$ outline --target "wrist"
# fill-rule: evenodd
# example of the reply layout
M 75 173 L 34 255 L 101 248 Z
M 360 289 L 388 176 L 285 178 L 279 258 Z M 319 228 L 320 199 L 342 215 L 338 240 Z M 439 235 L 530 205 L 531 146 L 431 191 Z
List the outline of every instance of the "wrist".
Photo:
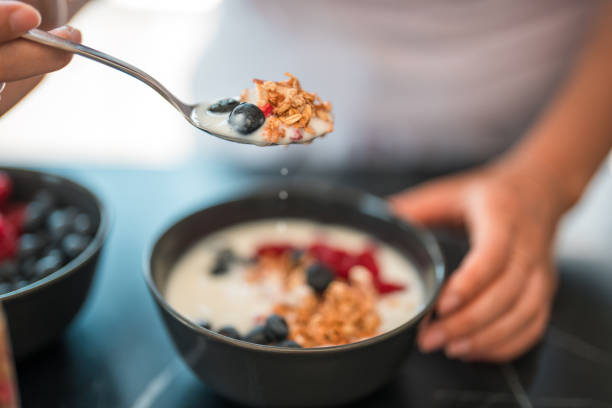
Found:
M 580 198 L 589 178 L 578 173 L 570 163 L 557 164 L 546 159 L 544 155 L 533 155 L 516 151 L 511 151 L 492 164 L 493 171 L 501 173 L 516 180 L 517 183 L 528 184 L 537 192 L 541 193 L 550 198 L 549 202 L 560 216 L 572 207 Z

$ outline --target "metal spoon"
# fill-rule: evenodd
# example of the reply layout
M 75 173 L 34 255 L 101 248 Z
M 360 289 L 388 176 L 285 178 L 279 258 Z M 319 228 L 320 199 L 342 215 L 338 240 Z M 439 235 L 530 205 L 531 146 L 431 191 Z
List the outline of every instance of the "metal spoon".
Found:
M 208 106 L 210 103 L 205 103 L 190 105 L 183 102 L 175 96 L 159 82 L 148 74 L 132 65 L 110 55 L 80 44 L 67 40 L 44 31 L 33 29 L 21 37 L 23 38 L 38 43 L 80 55 L 116 69 L 125 73 L 143 82 L 152 88 L 171 104 L 174 108 L 178 110 L 191 125 L 211 135 L 230 141 L 238 143 L 259 145 L 261 146 L 274 144 L 245 136 L 241 136 L 236 134 L 222 133 L 205 126 L 198 122 L 195 109 L 199 106 Z M 301 141 L 291 141 L 292 145 L 302 143 Z

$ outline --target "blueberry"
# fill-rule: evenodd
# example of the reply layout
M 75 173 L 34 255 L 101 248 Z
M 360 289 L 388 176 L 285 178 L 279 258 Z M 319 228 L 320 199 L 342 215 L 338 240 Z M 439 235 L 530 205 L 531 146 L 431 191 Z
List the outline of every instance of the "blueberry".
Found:
M 274 339 L 273 335 L 269 331 L 265 326 L 259 325 L 253 329 L 245 336 L 244 340 L 253 343 L 265 345 L 270 344 Z
M 47 219 L 47 226 L 49 233 L 54 240 L 59 241 L 67 234 L 68 234 L 72 226 L 73 221 L 76 216 L 77 210 L 73 207 L 67 207 L 67 208 L 56 210 L 51 213 Z
M 89 237 L 76 233 L 70 233 L 63 238 L 61 245 L 62 250 L 70 260 L 79 255 L 88 245 L 90 241 Z
M 252 133 L 263 125 L 265 121 L 265 117 L 262 111 L 255 105 L 248 103 L 241 103 L 232 110 L 228 122 L 237 132 L 244 135 Z
M 306 274 L 306 279 L 309 286 L 318 294 L 323 294 L 329 285 L 334 279 L 334 273 L 330 269 L 323 265 L 319 263 L 314 263 L 307 269 Z
M 224 113 L 231 112 L 235 107 L 239 105 L 239 101 L 232 98 L 229 98 L 220 100 L 213 104 L 207 110 L 214 113 Z
M 277 343 L 276 346 L 282 347 L 297 348 L 301 348 L 301 345 L 296 342 L 292 340 L 287 339 Z
M 42 190 L 38 191 L 32 200 L 32 202 L 36 202 L 40 203 L 44 205 L 47 211 L 51 211 L 56 205 L 57 201 L 53 194 L 47 190 Z
M 39 254 L 43 249 L 47 242 L 47 240 L 45 236 L 41 234 L 26 233 L 21 236 L 19 242 L 19 246 L 18 253 L 20 258 L 27 258 Z
M 266 320 L 265 327 L 269 334 L 271 334 L 272 340 L 276 341 L 280 341 L 286 339 L 289 333 L 288 326 L 284 318 L 278 315 L 272 314 Z
M 237 259 L 235 255 L 231 249 L 224 249 L 219 251 L 216 256 L 215 263 L 211 271 L 212 275 L 221 275 L 228 272 L 230 264 Z
M 223 326 L 218 332 L 218 333 L 231 338 L 240 340 L 241 338 L 240 334 L 239 333 L 234 327 L 230 326 Z
M 74 218 L 73 222 L 72 231 L 84 235 L 91 235 L 94 231 L 94 227 L 93 223 L 88 215 L 84 213 L 80 213 Z
M 42 228 L 44 225 L 45 218 L 47 215 L 48 208 L 47 208 L 46 204 L 36 201 L 31 201 L 26 207 L 24 215 L 23 225 L 23 229 L 28 232 L 34 232 Z
M 14 290 L 14 284 L 6 282 L 1 282 L 0 285 L 0 295 L 7 293 L 8 293 Z
M 305 252 L 304 250 L 299 249 L 295 249 L 290 252 L 290 259 L 292 263 L 294 266 L 298 266 L 301 262 L 302 259 Z
M 13 261 L 5 261 L 0 263 L 0 280 L 6 282 L 14 281 L 17 277 L 19 270 L 17 263 Z
M 45 220 L 46 218 L 56 205 L 56 199 L 48 190 L 40 190 L 33 198 L 27 206 L 25 211 L 23 225 L 24 230 L 28 232 L 34 232 L 44 227 Z
M 13 284 L 13 290 L 16 290 L 28 285 L 31 282 L 21 279 L 23 280 L 19 280 Z
M 33 256 L 34 257 L 29 257 L 22 260 L 20 266 L 19 271 L 21 276 L 25 279 L 30 281 L 36 279 L 36 270 L 37 258 Z
M 61 249 L 57 247 L 51 247 L 45 252 L 44 253 L 43 257 L 50 256 L 54 257 L 58 259 L 62 265 L 65 261 L 65 258 L 63 253 Z
M 200 320 L 196 321 L 196 324 L 201 327 L 206 329 L 211 330 L 212 329 L 212 325 L 207 321 L 205 320 Z
M 42 278 L 58 270 L 62 266 L 63 262 L 63 257 L 60 251 L 56 249 L 52 249 L 49 253 L 37 261 L 34 268 L 36 277 L 38 278 Z

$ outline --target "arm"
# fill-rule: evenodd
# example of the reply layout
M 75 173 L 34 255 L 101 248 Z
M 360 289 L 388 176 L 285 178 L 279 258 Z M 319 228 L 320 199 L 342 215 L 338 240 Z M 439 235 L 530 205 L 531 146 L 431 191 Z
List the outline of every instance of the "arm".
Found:
M 546 171 L 546 177 L 556 184 L 565 197 L 568 208 L 580 198 L 583 190 L 598 167 L 612 147 L 612 3 L 607 2 L 572 75 L 555 100 L 529 133 L 526 139 L 507 155 L 506 160 L 515 162 L 517 166 L 527 172 Z
M 472 249 L 447 283 L 437 305 L 438 319 L 422 324 L 418 339 L 421 349 L 426 352 L 443 348 L 448 356 L 465 360 L 508 361 L 522 354 L 541 338 L 546 328 L 557 282 L 552 253 L 555 232 L 559 219 L 579 198 L 590 179 L 612 147 L 612 4 L 608 2 L 592 32 L 572 73 L 553 101 L 521 142 L 499 159 L 484 167 L 428 183 L 392 198 L 392 206 L 397 213 L 425 225 L 448 223 L 465 225 L 469 232 Z

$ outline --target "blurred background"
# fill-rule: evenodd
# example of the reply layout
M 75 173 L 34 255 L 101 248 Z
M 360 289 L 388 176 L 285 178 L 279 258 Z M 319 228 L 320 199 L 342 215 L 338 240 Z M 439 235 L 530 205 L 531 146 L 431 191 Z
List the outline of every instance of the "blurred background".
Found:
M 318 92 L 323 99 L 333 101 L 337 128 L 332 135 L 309 146 L 262 149 L 228 143 L 212 138 L 188 125 L 180 115 L 148 87 L 123 74 L 77 56 L 66 69 L 51 74 L 29 96 L 0 119 L 0 160 L 3 164 L 136 170 L 175 171 L 187 168 L 225 173 L 236 171 L 278 175 L 281 168 L 288 167 L 290 175 L 302 174 L 317 177 L 356 172 L 406 174 L 406 187 L 416 175 L 432 175 L 480 163 L 510 147 L 520 137 L 566 73 L 581 42 L 574 39 L 591 19 L 594 7 L 564 1 L 551 8 L 548 2 L 519 9 L 494 2 L 488 8 L 479 2 L 453 7 L 436 8 L 417 1 L 408 14 L 394 0 L 385 0 L 385 8 L 372 19 L 369 1 L 351 2 L 351 7 L 319 1 L 284 5 L 272 1 L 172 0 L 93 0 L 69 22 L 83 31 L 84 43 L 122 58 L 151 74 L 188 103 L 239 94 L 256 77 L 280 81 L 287 70 L 298 76 L 306 89 Z M 605 207 L 611 194 L 609 165 L 596 179 L 594 191 L 582 204 Z M 572 232 L 562 238 L 567 251 L 589 251 L 589 247 L 606 243 L 571 241 Z M 75 0 L 45 1 L 58 23 L 62 23 L 62 8 Z M 490 16 L 490 21 L 475 20 L 468 28 L 455 21 L 466 12 Z M 547 52 L 534 55 L 538 49 L 527 44 L 548 41 Z M 591 227 L 611 230 L 610 218 Z M 478 36 L 496 24 L 500 25 L 493 36 Z M 398 182 L 379 193 L 404 187 Z M 500 82 L 499 72 L 514 73 Z M 525 67 L 524 59 L 536 62 Z M 448 24 L 430 24 L 441 19 Z
M 18 365 L 25 405 L 35 406 L 47 396 L 64 398 L 67 406 L 84 406 L 87 397 L 95 394 L 100 406 L 170 406 L 184 396 L 184 406 L 197 406 L 204 401 L 221 404 L 177 362 L 140 277 L 141 253 L 155 232 L 188 209 L 210 204 L 263 182 L 299 176 L 324 179 L 354 185 L 384 196 L 431 176 L 481 163 L 510 147 L 524 132 L 564 76 L 581 42 L 573 40 L 593 14 L 592 2 L 542 1 L 525 8 L 505 6 L 506 2 L 489 2 L 496 11 L 486 10 L 480 2 L 461 2 L 461 6 L 438 9 L 416 0 L 410 14 L 403 13 L 400 2 L 384 0 L 376 19 L 370 14 L 371 2 L 300 2 L 196 0 L 92 0 L 69 22 L 83 32 L 83 43 L 129 62 L 153 76 L 188 103 L 239 94 L 255 78 L 280 80 L 287 70 L 301 79 L 303 87 L 334 103 L 336 132 L 308 146 L 261 148 L 233 144 L 212 138 L 190 126 L 165 100 L 135 79 L 78 56 L 66 69 L 51 74 L 25 99 L 0 119 L 0 164 L 40 168 L 76 178 L 99 192 L 113 214 L 114 226 L 92 297 L 59 349 Z M 601 278 L 612 265 L 611 242 L 612 165 L 609 160 L 601 168 L 580 204 L 567 216 L 560 231 L 558 249 L 561 262 L 578 264 L 569 276 L 593 274 L 592 281 L 612 290 L 611 283 Z M 453 377 L 448 388 L 468 388 L 490 374 L 452 366 L 466 375 Z M 534 380 L 530 365 L 527 369 L 536 396 L 551 394 L 542 374 Z M 572 365 L 550 350 L 546 356 L 548 374 L 556 372 L 554 360 Z M 469 27 L 454 24 L 462 14 L 479 15 Z M 592 397 L 592 388 L 567 391 L 570 397 Z M 590 295 L 586 291 L 568 299 L 566 309 Z M 480 35 L 492 26 L 502 27 L 498 35 Z M 401 381 L 421 373 L 406 367 Z M 547 50 L 527 46 L 547 39 Z M 574 348 L 571 338 L 557 336 L 557 341 Z M 591 338 L 597 338 L 597 326 L 587 330 Z M 534 62 L 527 67 L 518 63 L 526 58 Z M 172 383 L 173 393 L 159 393 Z M 610 355 L 605 354 L 605 367 L 610 368 Z M 287 168 L 289 176 L 280 176 L 281 168 Z M 434 18 L 446 24 L 430 25 Z M 584 315 L 571 315 L 574 323 Z M 500 81 L 503 72 L 513 73 Z

